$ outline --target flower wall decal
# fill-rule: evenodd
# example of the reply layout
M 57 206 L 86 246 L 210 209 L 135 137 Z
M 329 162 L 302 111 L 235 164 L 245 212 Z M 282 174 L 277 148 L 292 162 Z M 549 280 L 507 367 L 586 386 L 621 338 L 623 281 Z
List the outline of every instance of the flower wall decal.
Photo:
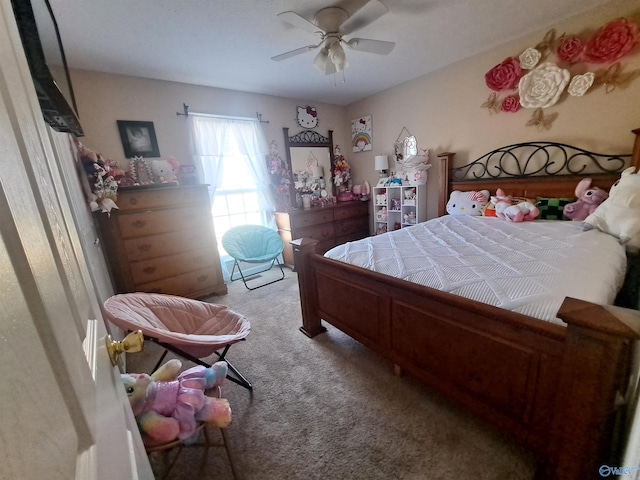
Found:
M 499 92 L 511 90 L 516 87 L 522 74 L 522 69 L 518 58 L 513 57 L 509 57 L 499 64 L 493 67 L 490 71 L 485 74 L 485 81 L 488 87 L 493 90 Z
M 549 62 L 545 62 L 521 78 L 519 84 L 518 89 L 520 97 L 520 104 L 525 108 L 546 108 L 555 104 L 569 82 L 570 74 L 568 70 L 559 68 L 554 64 Z
M 594 81 L 595 75 L 593 72 L 588 72 L 582 75 L 577 75 L 572 78 L 567 90 L 570 95 L 575 97 L 584 95 L 586 92 L 592 85 Z
M 516 112 L 521 108 L 520 102 L 517 96 L 513 95 L 508 95 L 510 96 L 505 97 L 502 102 L 500 108 L 503 112 L 507 112 L 512 113 Z
M 519 57 L 520 65 L 522 69 L 526 69 L 528 70 L 533 68 L 537 65 L 540 60 L 542 56 L 541 52 L 535 49 L 530 47 L 525 50 Z
M 640 70 L 622 73 L 623 68 L 617 60 L 632 53 L 639 42 L 640 34 L 638 25 L 626 18 L 618 18 L 604 25 L 587 38 L 577 35 L 564 33 L 557 39 L 555 29 L 550 29 L 536 46 L 527 48 L 519 55 L 509 57 L 493 67 L 485 74 L 485 83 L 492 92 L 486 102 L 480 105 L 492 114 L 501 112 L 514 113 L 523 108 L 537 109 L 526 126 L 536 126 L 540 129 L 549 129 L 559 113 L 544 115 L 542 109 L 549 108 L 565 98 L 581 97 L 594 88 L 603 85 L 605 93 L 609 93 L 617 87 L 625 84 L 640 76 Z M 589 71 L 592 65 L 610 64 L 608 68 L 595 71 Z M 500 99 L 500 94 L 506 95 Z
M 584 45 L 581 39 L 576 36 L 571 35 L 560 37 L 558 46 L 556 50 L 556 55 L 560 61 L 569 64 L 573 64 L 581 60 L 584 49 Z
M 638 41 L 638 29 L 637 25 L 627 19 L 621 18 L 607 24 L 598 30 L 585 45 L 585 61 L 589 63 L 611 63 L 616 61 L 627 54 L 634 48 Z

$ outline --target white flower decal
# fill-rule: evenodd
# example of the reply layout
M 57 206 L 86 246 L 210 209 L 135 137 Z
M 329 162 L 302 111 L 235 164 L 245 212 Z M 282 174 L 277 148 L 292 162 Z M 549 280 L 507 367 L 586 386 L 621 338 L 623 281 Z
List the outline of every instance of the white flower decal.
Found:
M 520 104 L 525 108 L 546 108 L 554 105 L 569 82 L 570 74 L 568 70 L 559 68 L 554 64 L 547 62 L 540 65 L 521 78 L 519 82 L 519 90 Z
M 593 72 L 588 72 L 582 75 L 577 75 L 572 78 L 567 90 L 570 95 L 575 97 L 584 95 L 588 89 L 592 86 L 595 76 Z
M 520 66 L 523 69 L 529 70 L 535 67 L 539 61 L 541 57 L 541 53 L 534 48 L 529 47 L 519 57 Z

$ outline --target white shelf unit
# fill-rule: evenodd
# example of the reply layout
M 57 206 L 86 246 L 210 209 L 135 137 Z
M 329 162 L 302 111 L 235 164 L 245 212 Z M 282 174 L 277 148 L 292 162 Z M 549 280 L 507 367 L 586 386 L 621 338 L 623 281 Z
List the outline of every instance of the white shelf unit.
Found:
M 373 187 L 373 198 L 374 234 L 379 234 L 398 229 L 414 225 L 421 222 L 426 221 L 426 185 L 413 186 L 406 184 L 400 185 L 396 184 L 391 186 L 377 187 Z

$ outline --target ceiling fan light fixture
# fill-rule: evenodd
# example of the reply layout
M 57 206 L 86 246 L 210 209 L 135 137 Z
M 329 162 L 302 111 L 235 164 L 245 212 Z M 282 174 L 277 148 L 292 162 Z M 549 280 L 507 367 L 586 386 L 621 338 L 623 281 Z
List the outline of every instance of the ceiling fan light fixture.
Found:
M 336 41 L 329 46 L 328 56 L 331 61 L 335 66 L 337 71 L 342 71 L 348 66 L 346 60 L 346 55 L 344 50 L 340 44 L 340 41 Z
M 313 64 L 317 69 L 323 73 L 325 72 L 329 57 L 329 53 L 327 48 L 322 48 L 316 56 L 313 62 Z

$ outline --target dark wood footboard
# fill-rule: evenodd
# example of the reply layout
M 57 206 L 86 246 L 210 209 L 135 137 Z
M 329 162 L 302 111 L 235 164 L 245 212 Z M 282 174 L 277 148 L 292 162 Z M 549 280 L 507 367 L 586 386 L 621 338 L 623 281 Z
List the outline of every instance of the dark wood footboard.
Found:
M 616 411 L 616 399 L 625 392 L 630 356 L 630 344 L 640 331 L 637 319 L 620 319 L 619 311 L 569 298 L 563 304 L 558 316 L 568 323 L 567 327 L 556 325 L 325 258 L 314 253 L 315 240 L 292 241 L 298 274 L 303 320 L 301 329 L 309 338 L 323 332 L 322 320 L 328 322 L 376 352 L 395 365 L 479 416 L 509 433 L 536 452 L 540 460 L 537 477 L 541 479 L 581 479 L 598 478 L 598 466 L 609 463 L 613 418 Z

